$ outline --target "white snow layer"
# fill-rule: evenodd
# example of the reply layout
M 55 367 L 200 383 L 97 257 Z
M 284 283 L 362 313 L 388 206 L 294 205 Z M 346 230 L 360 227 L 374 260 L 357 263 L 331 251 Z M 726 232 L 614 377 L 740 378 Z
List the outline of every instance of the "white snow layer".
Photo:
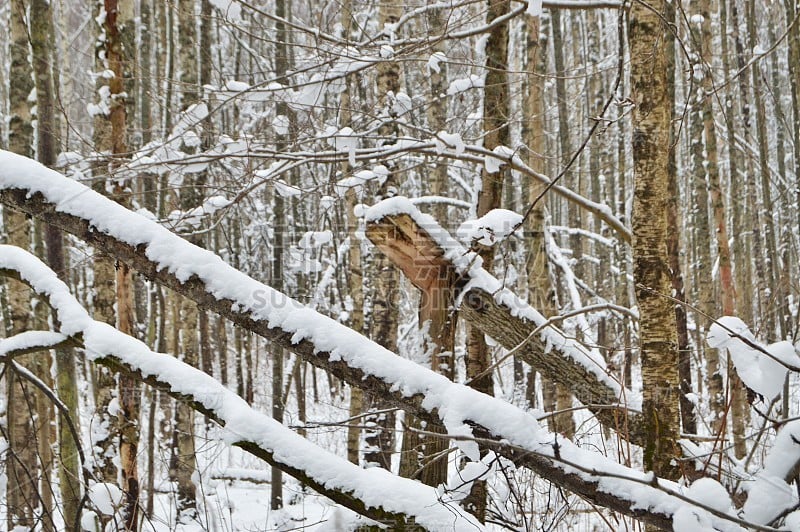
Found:
M 748 492 L 748 498 L 743 508 L 745 518 L 750 521 L 761 524 L 769 523 L 787 509 L 797 506 L 799 501 L 796 490 L 784 480 L 793 476 L 800 461 L 800 419 L 786 423 L 776 436 L 773 446 L 766 458 L 762 469 L 755 477 L 755 481 L 746 483 L 744 487 Z M 800 516 L 796 516 L 797 521 L 800 525 Z M 791 530 L 800 530 L 798 527 Z
M 441 68 L 440 63 L 446 62 L 447 58 L 445 54 L 441 52 L 434 52 L 429 58 L 427 62 L 427 67 L 431 73 L 432 72 L 441 73 Z
M 113 515 L 120 506 L 123 499 L 123 493 L 116 485 L 109 483 L 95 483 L 89 487 L 87 495 L 93 506 L 104 515 Z
M 92 360 L 108 356 L 116 357 L 146 376 L 154 376 L 160 381 L 169 383 L 172 391 L 190 396 L 217 415 L 224 423 L 225 439 L 230 443 L 245 441 L 256 443 L 261 448 L 271 450 L 277 461 L 303 471 L 326 487 L 352 493 L 369 507 L 382 507 L 386 510 L 408 514 L 425 527 L 436 530 L 482 530 L 474 518 L 456 506 L 440 504 L 436 489 L 394 475 L 380 468 L 363 469 L 319 447 L 252 407 L 209 375 L 184 363 L 170 355 L 152 352 L 145 344 L 104 323 L 93 320 L 54 273 L 36 257 L 17 247 L 0 245 L 0 268 L 15 271 L 38 293 L 46 294 L 58 317 L 63 333 L 69 335 L 82 334 L 86 356 Z M 112 514 L 119 502 L 107 484 L 94 484 L 88 494 L 100 513 Z
M 493 209 L 483 216 L 475 220 L 468 220 L 461 224 L 456 233 L 459 239 L 462 242 L 470 246 L 475 243 L 487 246 L 491 246 L 506 239 L 520 227 L 523 219 L 521 215 L 515 212 L 504 209 Z
M 560 460 L 579 465 L 579 470 L 554 459 L 565 472 L 596 482 L 599 490 L 631 502 L 634 507 L 672 514 L 688 504 L 669 494 L 680 489 L 674 482 L 658 481 L 663 490 L 653 488 L 651 475 L 626 467 L 597 452 L 584 449 L 547 431 L 532 415 L 500 399 L 483 394 L 400 357 L 354 331 L 232 268 L 215 254 L 191 244 L 152 221 L 129 210 L 82 185 L 27 158 L 0 150 L 0 189 L 23 189 L 30 195 L 40 192 L 57 211 L 88 220 L 94 229 L 133 246 L 142 246 L 145 256 L 183 282 L 195 275 L 215 298 L 233 300 L 238 312 L 247 312 L 254 319 L 293 333 L 292 342 L 308 341 L 331 357 L 384 381 L 407 396 L 422 393 L 426 410 L 436 409 L 449 433 L 469 432 L 467 421 L 475 422 L 512 445 L 553 459 L 556 437 Z M 266 416 L 252 410 L 248 404 L 211 377 L 167 355 L 152 353 L 143 343 L 126 336 L 107 324 L 94 322 L 49 269 L 31 255 L 5 245 L 0 253 L 0 267 L 13 267 L 39 290 L 49 294 L 59 313 L 63 334 L 82 333 L 89 357 L 112 352 L 126 362 L 171 384 L 176 392 L 192 394 L 227 423 L 227 432 L 237 439 L 251 439 L 266 448 L 274 449 L 277 460 L 303 469 L 332 486 L 352 490 L 364 503 L 416 515 L 419 522 L 440 530 L 479 526 L 456 508 L 438 505 L 433 489 L 399 478 L 379 468 L 364 470 L 321 449 Z M 451 256 L 464 248 L 444 232 L 435 234 L 458 266 L 470 274 L 471 279 L 521 315 L 539 325 L 545 320 L 541 315 L 505 289 L 469 255 Z M 549 345 L 561 345 L 561 351 L 576 357 L 600 378 L 619 390 L 619 384 L 608 376 L 602 363 L 550 326 L 541 332 Z M 367 213 L 371 219 L 382 213 L 413 212 L 423 226 L 435 227 L 432 217 L 421 214 L 407 198 L 394 198 L 395 202 L 383 202 Z M 720 530 L 740 530 L 739 526 L 715 517 L 712 523 Z
M 54 346 L 67 339 L 67 336 L 56 332 L 46 331 L 25 331 L 8 338 L 0 339 L 0 357 L 4 357 L 13 352 L 33 348 L 48 346 Z
M 526 10 L 526 14 L 531 16 L 538 17 L 542 15 L 543 7 L 543 0 L 528 0 L 528 4 Z
M 723 316 L 710 327 L 707 337 L 707 341 L 710 347 L 722 350 L 727 349 L 739 376 L 748 387 L 763 397 L 768 404 L 781 393 L 786 375 L 788 371 L 787 365 L 796 367 L 800 361 L 791 343 L 784 341 L 764 346 L 759 343 L 742 320 L 731 316 Z

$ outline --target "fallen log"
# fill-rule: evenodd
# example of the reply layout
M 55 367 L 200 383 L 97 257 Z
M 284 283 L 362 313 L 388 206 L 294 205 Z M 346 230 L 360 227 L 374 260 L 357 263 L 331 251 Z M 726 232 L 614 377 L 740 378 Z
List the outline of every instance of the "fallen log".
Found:
M 637 412 L 640 402 L 635 394 L 624 388 L 608 370 L 599 355 L 591 353 L 580 344 L 567 336 L 507 289 L 494 277 L 481 267 L 480 258 L 456 241 L 431 217 L 422 213 L 406 198 L 397 197 L 379 203 L 367 212 L 366 236 L 402 270 L 412 284 L 425 293 L 443 279 L 452 280 L 452 302 L 462 317 L 509 350 L 514 349 L 517 356 L 545 378 L 564 386 L 605 425 L 633 443 L 643 442 L 641 414 Z
M 83 349 L 90 360 L 164 392 L 224 427 L 227 443 L 241 448 L 284 472 L 337 503 L 371 519 L 398 529 L 409 527 L 431 530 L 483 530 L 477 520 L 455 504 L 441 501 L 435 489 L 409 479 L 398 477 L 381 468 L 363 469 L 321 448 L 255 409 L 212 377 L 172 356 L 153 352 L 143 343 L 104 323 L 92 319 L 55 273 L 30 253 L 12 246 L 0 245 L 0 276 L 13 278 L 26 284 L 52 307 L 62 332 L 33 331 L 0 340 L 0 361 L 9 360 L 16 356 L 66 345 Z
M 388 351 L 354 331 L 232 268 L 216 255 L 191 244 L 152 221 L 130 211 L 82 185 L 28 159 L 0 150 L 0 203 L 34 216 L 79 238 L 132 267 L 146 277 L 176 291 L 238 325 L 281 346 L 348 383 L 385 398 L 387 402 L 432 423 L 442 423 L 466 453 L 477 458 L 479 445 L 600 506 L 606 507 L 663 529 L 671 529 L 673 514 L 686 506 L 709 513 L 714 523 L 729 529 L 736 518 L 685 498 L 676 484 L 624 466 L 598 453 L 583 449 L 545 430 L 533 416 L 505 402 L 461 385 Z

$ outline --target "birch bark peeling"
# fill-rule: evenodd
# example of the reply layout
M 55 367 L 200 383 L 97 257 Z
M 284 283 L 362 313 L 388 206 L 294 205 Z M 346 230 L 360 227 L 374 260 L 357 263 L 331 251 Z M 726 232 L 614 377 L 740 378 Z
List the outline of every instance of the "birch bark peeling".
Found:
M 533 334 L 537 326 L 527 319 L 515 316 L 511 308 L 496 301 L 492 294 L 478 287 L 471 287 L 463 294 L 459 310 L 463 318 L 508 349 L 513 349 L 522 344 L 526 344 L 517 353 L 518 357 L 546 378 L 566 387 L 605 425 L 614 429 L 631 442 L 641 444 L 644 440 L 641 430 L 641 415 L 623 409 L 610 407 L 620 400 L 616 391 L 602 382 L 585 367 L 571 360 L 568 354 L 559 351 L 558 345 L 547 348 L 539 334 Z M 406 275 L 410 282 L 425 293 L 434 291 L 442 279 L 449 279 L 453 290 L 451 299 L 455 300 L 459 282 L 456 268 L 433 238 L 407 214 L 388 215 L 377 222 L 367 223 L 366 236 Z

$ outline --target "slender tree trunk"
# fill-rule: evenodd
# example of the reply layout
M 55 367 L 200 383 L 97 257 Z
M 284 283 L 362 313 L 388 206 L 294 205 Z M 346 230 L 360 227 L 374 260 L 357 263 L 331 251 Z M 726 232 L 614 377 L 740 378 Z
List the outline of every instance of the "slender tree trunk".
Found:
M 486 45 L 486 74 L 484 96 L 483 129 L 484 133 L 484 147 L 491 150 L 499 146 L 506 146 L 510 145 L 509 121 L 509 81 L 507 76 L 509 30 L 507 22 L 494 26 L 490 32 Z M 485 373 L 491 362 L 490 355 L 483 333 L 473 326 L 467 326 L 467 353 L 466 368 L 467 378 L 472 381 L 471 387 L 489 395 L 494 395 L 493 378 L 491 372 L 478 379 L 477 376 Z M 481 175 L 481 188 L 478 197 L 477 213 L 479 217 L 500 206 L 502 194 L 502 189 L 507 170 L 501 167 L 496 173 L 490 173 L 484 168 Z M 482 521 L 486 519 L 486 485 L 484 481 L 475 481 L 470 494 L 464 501 L 465 508 Z M 487 21 L 492 21 L 510 12 L 510 0 L 488 0 Z M 491 273 L 494 259 L 492 248 L 481 251 L 484 268 Z
M 31 53 L 36 91 L 37 113 L 37 153 L 39 161 L 49 167 L 54 167 L 59 147 L 58 125 L 55 113 L 58 87 L 54 54 L 55 35 L 52 9 L 50 3 L 42 0 L 32 0 L 30 7 L 30 31 Z M 70 526 L 74 526 L 79 517 L 78 508 L 81 497 L 81 469 L 78 456 L 79 443 L 74 440 L 62 413 L 59 419 L 58 447 L 60 460 L 59 475 L 64 521 Z M 60 399 L 67 407 L 72 422 L 79 427 L 79 410 L 74 353 L 60 348 L 56 353 L 56 387 Z M 45 230 L 48 263 L 63 281 L 68 281 L 61 231 L 47 225 Z M 51 496 L 48 489 L 40 494 L 43 506 L 47 507 L 51 504 L 46 499 Z M 44 425 L 49 433 L 49 420 L 44 420 Z M 45 383 L 50 380 L 48 367 Z M 45 471 L 49 470 L 49 465 L 44 464 Z M 49 526 L 53 526 L 50 518 Z
M 676 143 L 674 127 L 670 127 L 670 134 L 668 201 L 668 237 L 667 244 L 672 287 L 675 299 L 675 312 L 677 332 L 679 374 L 681 395 L 680 399 L 681 417 L 681 425 L 685 433 L 694 434 L 697 430 L 694 414 L 694 405 L 688 398 L 688 394 L 692 392 L 692 371 L 686 308 L 684 304 L 686 299 L 683 274 L 681 268 L 679 236 L 682 232 L 679 217 L 679 191 L 676 158 Z M 667 38 L 667 52 L 668 70 L 667 79 L 670 103 L 670 114 L 674 116 L 675 88 L 675 38 L 669 33 Z M 675 11 L 672 4 L 668 4 L 668 20 L 675 21 Z
M 58 98 L 59 82 L 55 46 L 54 14 L 49 3 L 41 0 L 30 0 L 29 19 L 32 64 L 36 88 L 37 130 L 37 153 L 39 161 L 52 168 L 55 164 L 60 139 L 59 125 L 56 114 L 56 102 Z M 41 504 L 42 526 L 44 530 L 55 530 L 52 513 L 54 496 L 51 475 L 53 463 L 51 424 L 55 425 L 54 410 L 50 399 L 37 391 L 32 397 L 36 406 L 37 418 L 34 424 L 36 449 L 41 467 L 39 475 L 39 497 Z M 46 385 L 53 387 L 50 353 L 45 353 L 33 359 L 32 370 Z M 72 508 L 78 504 L 76 499 L 65 505 L 65 518 L 70 511 L 72 516 L 78 511 Z M 78 408 L 77 401 L 69 403 L 72 417 L 77 416 Z M 79 479 L 74 479 L 74 487 L 80 493 Z M 70 435 L 70 451 L 77 448 Z M 65 395 L 69 396 L 70 390 L 64 390 Z
M 6 392 L 8 443 L 5 462 L 5 469 L 7 477 L 6 520 L 8 530 L 13 530 L 17 526 L 30 527 L 34 525 L 33 510 L 39 505 L 36 482 L 38 468 L 35 448 L 29 444 L 36 436 L 32 420 L 32 413 L 27 407 L 25 397 L 32 397 L 33 389 L 9 371 L 6 378 Z M 29 157 L 33 155 L 33 130 L 29 105 L 26 99 L 34 87 L 29 57 L 28 32 L 25 20 L 26 7 L 23 0 L 12 0 L 10 7 L 10 39 L 9 104 L 10 111 L 9 130 L 9 148 L 12 152 Z M 10 323 L 5 331 L 7 335 L 17 334 L 31 328 L 31 297 L 27 286 L 9 279 L 7 286 Z M 9 244 L 30 250 L 31 242 L 30 223 L 24 214 L 5 208 L 3 212 L 3 221 Z M 17 361 L 26 366 L 30 364 L 33 354 Z
M 691 107 L 690 124 L 692 172 L 690 180 L 693 198 L 691 226 L 694 233 L 693 249 L 696 254 L 692 269 L 696 280 L 694 284 L 699 311 L 694 320 L 697 325 L 698 349 L 702 355 L 709 376 L 717 375 L 719 366 L 717 350 L 710 348 L 704 340 L 710 325 L 708 317 L 715 318 L 717 313 L 712 279 L 711 232 L 709 213 L 708 177 L 712 170 L 707 135 L 704 143 L 706 110 L 710 103 L 709 98 L 713 96 L 706 92 L 705 77 L 710 56 L 704 51 L 703 24 L 710 24 L 710 13 L 702 1 L 698 6 L 700 14 L 706 18 L 701 24 L 691 23 L 692 42 L 695 48 L 692 66 L 693 72 L 701 74 L 702 78 L 695 74 L 694 79 L 704 79 L 701 83 L 693 82 L 689 100 Z M 721 419 L 723 406 L 719 399 L 719 391 L 712 377 L 709 381 L 709 394 L 713 419 Z M 716 423 L 712 423 L 712 430 L 716 433 Z M 712 171 L 716 172 L 716 162 Z
M 455 338 L 456 316 L 452 304 L 452 286 L 455 280 L 440 272 L 427 290 L 423 290 L 420 296 L 418 321 L 423 334 L 423 348 L 432 369 L 452 380 L 455 372 Z M 426 485 L 437 486 L 446 482 L 447 476 L 449 441 L 445 438 L 427 435 L 418 437 L 407 432 L 404 443 L 407 447 L 413 443 L 422 448 L 420 478 Z M 446 62 L 440 62 L 438 71 L 429 68 L 429 92 L 431 104 L 427 109 L 428 127 L 434 132 L 445 131 L 447 127 L 447 101 L 443 96 L 446 92 Z M 446 160 L 437 159 L 431 172 L 429 186 L 430 194 L 438 196 L 446 193 L 448 177 Z M 425 22 L 429 34 L 439 34 L 445 31 L 441 10 L 433 9 L 427 12 Z M 447 207 L 443 205 L 435 205 L 433 210 L 434 218 L 441 223 L 446 223 Z M 424 427 L 428 433 L 446 433 L 444 427 L 439 425 L 429 425 Z M 439 42 L 432 49 L 434 53 L 445 53 L 444 42 Z M 424 428 L 417 423 L 415 427 Z
M 792 231 L 792 216 L 788 209 L 779 209 L 776 215 L 778 223 L 777 235 L 779 256 L 774 258 L 775 270 L 775 281 L 778 285 L 777 291 L 780 300 L 775 303 L 779 314 L 780 339 L 788 338 L 792 334 L 791 289 L 792 267 L 791 252 L 793 236 Z M 787 173 L 786 128 L 781 125 L 788 123 L 784 110 L 783 101 L 783 87 L 781 81 L 783 74 L 778 63 L 779 58 L 778 54 L 771 54 L 770 59 L 771 79 L 769 85 L 775 116 L 780 126 L 775 128 L 775 154 L 778 176 L 780 180 L 777 190 L 779 197 L 788 197 L 790 193 L 788 185 L 790 181 Z M 781 8 L 776 4 L 772 4 L 771 14 L 777 21 L 781 16 Z M 770 42 L 777 41 L 775 26 L 770 25 L 768 33 Z M 782 399 L 788 400 L 786 393 Z M 764 82 L 768 83 L 764 75 Z
M 372 277 L 371 310 L 368 320 L 365 314 L 366 326 L 372 339 L 391 350 L 396 350 L 397 338 L 399 295 L 399 272 L 383 254 L 376 253 L 370 265 L 371 271 L 366 277 Z M 396 419 L 394 413 L 380 397 L 366 396 L 364 409 L 367 413 L 362 422 L 371 426 L 364 430 L 364 441 L 368 450 L 364 452 L 364 463 L 390 470 L 395 443 L 394 432 Z M 389 145 L 394 143 L 398 135 L 398 127 L 394 119 L 392 99 L 400 90 L 401 84 L 399 63 L 389 60 L 378 63 L 376 77 L 376 98 L 383 122 L 379 130 L 380 144 Z M 381 3 L 378 15 L 380 28 L 389 27 L 398 21 L 402 13 L 402 4 Z M 399 187 L 395 164 L 388 164 L 390 174 L 376 195 L 375 201 L 394 195 Z M 401 476 L 406 472 L 403 463 L 408 455 L 401 453 Z M 407 443 L 405 433 L 403 444 L 404 453 Z
M 555 80 L 558 115 L 558 141 L 561 167 L 565 167 L 572 155 L 572 148 L 570 135 L 569 96 L 567 92 L 564 53 L 565 45 L 562 33 L 561 9 L 553 9 L 551 13 L 551 25 L 553 36 L 553 50 L 554 66 L 556 73 Z M 572 232 L 569 237 L 569 243 L 572 253 L 574 274 L 579 278 L 583 278 L 583 245 L 582 238 L 578 232 Z M 567 171 L 563 178 L 575 190 L 581 191 L 581 179 L 580 172 Z M 580 210 L 572 208 L 568 210 L 568 222 L 571 227 L 581 228 Z
M 795 183 L 796 205 L 800 206 L 800 24 L 794 24 L 787 37 L 787 60 L 789 75 L 789 87 L 791 95 L 792 115 L 792 120 L 791 124 L 792 130 Z M 797 15 L 799 8 L 794 0 L 784 0 L 785 18 L 788 24 L 792 23 Z M 796 313 L 795 319 L 795 337 L 800 331 L 800 313 Z M 800 207 L 796 207 L 796 226 L 795 231 L 800 230 Z M 793 297 L 797 297 L 796 290 Z
M 747 323 L 753 323 L 753 311 L 754 305 L 750 295 L 754 292 L 752 288 L 757 283 L 762 286 L 764 275 L 763 264 L 760 258 L 762 254 L 762 242 L 757 211 L 754 204 L 755 194 L 755 181 L 747 177 L 755 175 L 754 163 L 749 155 L 746 159 L 747 172 L 744 179 L 737 179 L 737 187 L 732 183 L 730 188 L 740 191 L 741 206 L 733 211 L 738 215 L 738 220 L 734 220 L 734 229 L 737 233 L 736 244 L 739 250 L 735 254 L 741 282 L 737 291 L 741 296 L 737 310 L 739 317 Z M 735 455 L 741 459 L 747 454 L 746 438 L 745 434 L 750 415 L 750 410 L 744 386 L 728 359 L 729 384 L 732 419 L 732 431 Z M 743 136 L 747 143 L 752 143 L 751 112 L 751 98 L 747 75 L 739 75 L 739 99 L 742 103 Z M 741 37 L 737 2 L 732 0 L 730 4 L 731 32 L 734 39 L 738 70 L 743 70 L 746 61 L 743 41 Z M 756 302 L 759 317 L 764 317 L 764 290 L 756 290 Z M 753 266 L 755 262 L 755 282 L 753 276 Z
M 108 80 L 108 114 L 98 113 L 95 118 L 95 138 L 97 150 L 110 156 L 102 172 L 98 187 L 105 192 L 105 175 L 108 170 L 112 173 L 127 155 L 128 149 L 127 135 L 129 110 L 132 106 L 132 99 L 124 96 L 135 94 L 132 80 L 134 45 L 134 0 L 105 0 L 102 9 L 104 13 L 101 41 L 103 45 L 102 67 L 115 75 Z M 119 438 L 119 466 L 121 485 L 125 498 L 123 513 L 125 528 L 135 531 L 138 521 L 139 481 L 137 464 L 139 433 L 140 388 L 138 382 L 128 376 L 120 376 L 116 391 L 119 407 L 116 423 L 111 425 L 107 409 L 113 395 L 110 391 L 114 385 L 114 378 L 102 371 L 98 377 L 98 412 L 103 423 L 108 423 L 109 433 L 103 442 L 105 459 L 101 471 L 106 482 L 116 481 L 116 465 L 108 458 L 112 444 L 111 436 Z M 94 312 L 108 323 L 116 323 L 118 330 L 135 336 L 134 289 L 131 271 L 125 264 L 111 264 L 110 259 L 102 258 L 95 267 L 95 282 L 100 284 L 100 298 Z M 113 198 L 122 205 L 130 206 L 129 189 L 125 183 L 115 182 L 113 189 Z
M 287 245 L 287 207 L 281 194 L 276 191 L 273 198 L 274 226 L 274 249 L 272 259 L 272 285 L 278 290 L 283 290 L 284 266 L 284 252 Z M 275 5 L 275 15 L 280 18 L 275 22 L 275 72 L 278 79 L 282 79 L 290 69 L 289 32 L 282 19 L 286 19 L 291 12 L 291 0 L 276 0 Z M 272 346 L 272 406 L 272 417 L 279 422 L 283 421 L 285 407 L 282 393 L 284 385 L 284 362 L 286 354 L 281 347 Z M 282 471 L 274 466 L 271 470 L 271 509 L 283 508 Z M 278 134 L 276 138 L 276 150 L 281 151 L 287 149 L 290 137 L 286 134 Z M 284 102 L 278 102 L 275 111 L 276 115 L 284 115 L 289 121 L 290 110 Z
M 349 312 L 350 320 L 348 326 L 358 332 L 364 334 L 364 293 L 362 247 L 361 241 L 358 237 L 359 222 L 354 210 L 359 201 L 359 194 L 354 186 L 345 192 L 345 220 L 349 239 L 348 256 L 348 287 L 352 307 Z M 358 464 L 361 450 L 361 419 L 356 417 L 363 413 L 364 397 L 362 389 L 350 386 L 350 394 L 349 413 L 352 420 L 348 425 L 347 440 L 347 457 L 350 462 Z M 339 127 L 350 127 L 352 118 L 352 99 L 353 81 L 349 76 L 345 81 L 345 90 L 340 94 L 339 109 Z M 344 36 L 350 37 L 352 25 L 352 0 L 344 0 L 340 13 Z M 341 165 L 341 175 L 346 176 L 351 171 L 349 164 L 346 160 Z
M 117 444 L 118 428 L 115 417 L 109 411 L 109 406 L 117 394 L 116 378 L 109 369 L 99 366 L 96 370 L 95 385 L 95 401 L 96 409 L 92 424 L 99 428 L 96 442 L 93 449 L 94 472 L 101 481 L 112 483 L 117 483 L 117 467 L 113 457 L 118 456 Z M 97 193 L 106 194 L 109 171 L 109 157 L 112 153 L 111 123 L 106 110 L 107 97 L 102 95 L 108 88 L 108 79 L 99 75 L 95 88 L 98 96 L 97 109 L 94 113 L 94 121 L 93 142 L 95 151 L 101 155 L 93 166 L 93 177 L 92 186 Z M 116 327 L 115 296 L 115 282 L 116 276 L 113 258 L 99 252 L 93 262 L 93 308 L 94 318 Z M 108 67 L 105 45 L 107 38 L 105 25 L 101 24 L 97 26 L 100 32 L 96 41 L 95 68 L 99 71 L 105 71 Z M 105 12 L 105 3 L 98 0 L 95 5 L 95 17 Z
M 530 153 L 528 163 L 535 171 L 545 173 L 546 138 L 545 127 L 545 75 L 547 60 L 547 31 L 540 31 L 540 17 L 526 17 L 527 45 L 527 97 L 523 110 L 523 142 L 528 146 Z M 527 193 L 527 201 L 535 204 L 526 222 L 526 233 L 528 237 L 528 255 L 526 265 L 528 281 L 528 299 L 532 306 L 546 317 L 556 314 L 553 289 L 547 251 L 545 197 L 539 198 L 545 187 L 539 182 L 531 181 Z M 549 416 L 547 420 L 550 430 L 561 432 L 568 432 L 574 428 L 574 422 L 571 414 Z M 557 385 L 550 382 L 543 382 L 543 391 L 545 401 L 551 410 L 559 410 Z M 529 373 L 525 395 L 531 408 L 535 400 L 535 374 Z
M 719 263 L 720 295 L 723 315 L 734 315 L 734 291 L 732 279 L 731 259 L 728 241 L 724 199 L 720 183 L 715 122 L 714 118 L 713 101 L 712 42 L 710 0 L 701 0 L 698 7 L 700 14 L 703 18 L 701 25 L 695 36 L 695 42 L 699 44 L 699 52 L 703 74 L 701 83 L 703 130 L 705 137 L 705 168 L 707 172 L 717 253 Z M 713 434 L 725 434 L 723 425 L 725 405 L 723 376 L 721 375 L 717 351 L 705 348 L 708 393 L 712 415 L 711 429 Z M 716 318 L 716 312 L 712 312 L 711 317 Z
M 763 316 L 766 320 L 767 328 L 764 335 L 769 342 L 783 338 L 783 321 L 780 312 L 784 298 L 782 286 L 778 281 L 779 256 L 776 240 L 774 218 L 776 214 L 773 208 L 772 192 L 774 188 L 770 174 L 769 139 L 767 132 L 767 122 L 765 106 L 765 92 L 760 63 L 754 63 L 751 67 L 752 82 L 756 115 L 756 139 L 758 148 L 760 197 L 754 192 L 753 196 L 757 216 L 755 220 L 755 229 L 763 232 L 763 238 L 766 246 L 763 263 L 763 280 L 766 290 L 765 307 Z M 754 1 L 748 2 L 747 25 L 749 37 L 749 47 L 752 51 L 759 43 L 755 20 L 756 14 Z M 754 232 L 754 237 L 759 237 Z M 756 261 L 760 262 L 760 256 Z
M 561 12 L 558 8 L 551 11 L 551 26 L 553 34 L 553 47 L 554 67 L 556 71 L 555 83 L 558 112 L 558 141 L 560 153 L 560 169 L 567 165 L 572 154 L 572 148 L 570 134 L 568 102 L 569 97 L 567 92 L 564 53 L 565 46 L 563 41 L 561 24 Z M 572 252 L 573 264 L 573 270 L 577 278 L 583 278 L 584 274 L 583 261 L 583 239 L 577 231 L 569 236 L 569 244 Z M 574 420 L 571 413 L 567 412 L 553 417 L 549 422 L 557 430 L 568 438 L 572 438 L 575 430 Z M 570 395 L 563 387 L 556 384 L 547 383 L 547 388 L 555 387 L 555 402 L 553 406 L 556 411 L 569 409 L 572 405 L 572 400 Z M 580 209 L 569 208 L 568 213 L 568 224 L 576 229 L 581 227 Z M 582 180 L 579 173 L 568 171 L 564 176 L 566 182 L 571 182 L 574 189 L 580 190 Z M 549 315 L 556 314 L 557 310 L 554 305 L 549 308 Z M 583 338 L 583 333 L 580 329 L 576 329 L 577 338 Z M 552 390 L 547 390 L 551 396 Z
M 643 411 L 648 428 L 644 450 L 644 466 L 662 477 L 676 479 L 681 475 L 675 460 L 680 454 L 677 442 L 679 431 L 679 382 L 676 325 L 674 307 L 670 299 L 671 285 L 667 251 L 667 211 L 669 176 L 669 154 L 664 148 L 670 141 L 671 107 L 667 82 L 668 62 L 665 43 L 667 28 L 663 20 L 666 2 L 661 1 L 649 6 L 632 4 L 630 24 L 631 97 L 635 105 L 633 119 L 634 205 L 632 218 L 634 265 L 634 277 L 640 317 L 640 345 L 642 361 Z

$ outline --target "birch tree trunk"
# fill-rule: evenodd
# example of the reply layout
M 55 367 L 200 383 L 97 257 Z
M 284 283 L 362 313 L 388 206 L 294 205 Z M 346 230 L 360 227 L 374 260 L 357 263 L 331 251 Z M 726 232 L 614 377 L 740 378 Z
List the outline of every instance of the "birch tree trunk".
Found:
M 7 477 L 6 496 L 7 512 L 6 517 L 7 529 L 12 530 L 17 526 L 30 527 L 34 525 L 34 509 L 39 505 L 36 482 L 38 466 L 35 447 L 29 444 L 36 437 L 31 413 L 24 398 L 33 394 L 32 388 L 10 372 L 5 381 L 6 389 L 8 444 L 5 463 Z M 9 105 L 10 109 L 9 132 L 9 151 L 29 157 L 33 155 L 33 132 L 30 109 L 27 99 L 34 87 L 31 64 L 28 60 L 29 51 L 28 32 L 25 20 L 26 8 L 24 0 L 12 0 L 10 7 L 10 38 Z M 10 323 L 5 332 L 8 336 L 31 329 L 31 298 L 28 288 L 17 281 L 9 280 L 7 285 Z M 31 247 L 30 223 L 24 214 L 7 208 L 3 210 L 3 224 L 10 244 L 27 249 Z M 32 354 L 17 361 L 26 366 L 31 362 Z
M 359 201 L 359 195 L 355 186 L 345 192 L 345 220 L 349 242 L 347 263 L 349 275 L 348 284 L 352 307 L 349 311 L 349 327 L 364 335 L 364 290 L 362 244 L 358 236 L 359 222 L 354 210 Z M 347 456 L 349 461 L 359 465 L 361 446 L 361 416 L 364 405 L 364 395 L 361 389 L 350 386 L 350 395 L 349 412 L 351 420 L 348 425 L 347 438 Z M 349 76 L 345 81 L 345 90 L 340 94 L 338 127 L 350 127 L 352 118 L 352 102 L 353 80 Z M 351 0 L 343 0 L 340 13 L 343 35 L 350 38 L 353 18 Z M 351 170 L 349 162 L 343 161 L 341 165 L 341 174 L 346 177 Z
M 679 432 L 679 386 L 676 325 L 673 303 L 669 298 L 671 286 L 667 252 L 668 150 L 664 148 L 670 141 L 671 107 L 667 83 L 667 59 L 665 41 L 666 25 L 663 21 L 666 2 L 662 0 L 650 6 L 632 4 L 629 33 L 631 65 L 631 97 L 634 103 L 633 126 L 634 202 L 632 217 L 634 265 L 634 277 L 640 317 L 640 341 L 643 388 L 643 412 L 647 429 L 644 450 L 644 466 L 663 478 L 676 479 L 681 475 L 674 459 L 680 455 L 677 439 Z
M 117 394 L 117 385 L 116 378 L 110 370 L 104 367 L 97 367 L 95 379 L 95 415 L 91 422 L 97 429 L 98 436 L 93 451 L 94 474 L 103 482 L 117 483 L 117 467 L 113 457 L 118 455 L 118 425 L 115 418 L 109 411 L 109 406 Z M 95 151 L 100 155 L 97 162 L 93 165 L 93 189 L 102 194 L 107 194 L 106 186 L 108 182 L 109 168 L 109 157 L 113 152 L 110 116 L 106 113 L 100 111 L 104 106 L 103 91 L 108 90 L 108 80 L 101 76 L 97 78 L 96 88 L 98 109 L 94 115 L 93 143 Z M 113 258 L 98 252 L 93 263 L 93 308 L 94 318 L 116 327 L 115 299 L 116 295 L 116 275 Z M 99 34 L 96 43 L 95 68 L 99 71 L 105 71 L 108 67 L 105 44 L 107 40 L 105 23 L 98 25 Z M 104 1 L 98 0 L 95 4 L 95 17 L 106 11 Z

